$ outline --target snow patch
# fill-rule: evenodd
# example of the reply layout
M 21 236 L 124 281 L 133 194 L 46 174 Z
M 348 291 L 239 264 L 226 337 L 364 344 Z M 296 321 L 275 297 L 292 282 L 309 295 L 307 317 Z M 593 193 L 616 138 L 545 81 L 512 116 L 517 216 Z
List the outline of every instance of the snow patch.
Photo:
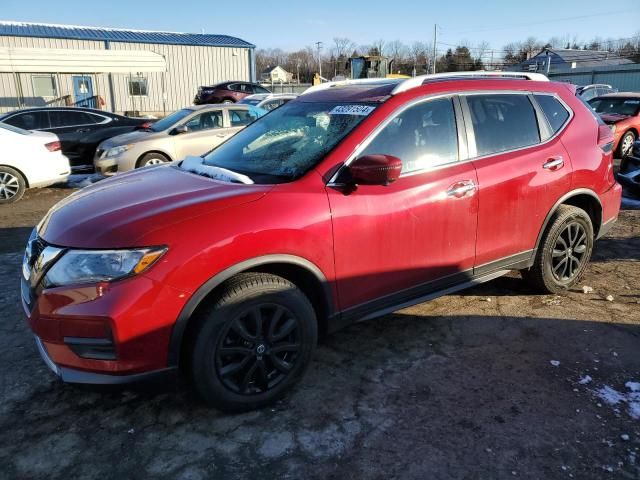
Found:
M 93 174 L 72 174 L 67 177 L 66 187 L 70 188 L 83 188 L 106 178 L 100 174 L 95 173 Z
M 596 396 L 611 406 L 622 404 L 626 404 L 627 406 L 628 413 L 633 419 L 640 420 L 640 382 L 633 382 L 629 381 L 624 386 L 630 391 L 626 392 L 620 392 L 609 386 L 605 385 L 601 388 L 595 391 Z
M 203 163 L 205 158 L 194 156 L 190 156 L 181 161 L 180 168 L 190 172 L 209 177 L 213 179 L 230 183 L 254 184 L 253 180 L 247 176 L 221 167 L 207 165 Z
M 557 367 L 560 365 L 560 361 L 556 360 L 551 360 L 550 363 L 552 366 Z
M 588 375 L 586 375 L 580 378 L 579 382 L 582 386 L 583 385 L 590 383 L 592 381 L 592 377 Z

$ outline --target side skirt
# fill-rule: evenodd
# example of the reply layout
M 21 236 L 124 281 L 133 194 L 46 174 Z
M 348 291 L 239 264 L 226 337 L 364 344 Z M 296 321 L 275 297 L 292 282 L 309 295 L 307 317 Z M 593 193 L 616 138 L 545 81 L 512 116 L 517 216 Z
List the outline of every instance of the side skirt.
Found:
M 329 333 L 337 331 L 351 324 L 383 316 L 399 310 L 484 283 L 504 275 L 513 270 L 525 269 L 530 267 L 535 257 L 535 250 L 530 250 L 476 267 L 472 270 L 461 272 L 433 281 L 388 295 L 379 299 L 349 308 L 329 320 Z

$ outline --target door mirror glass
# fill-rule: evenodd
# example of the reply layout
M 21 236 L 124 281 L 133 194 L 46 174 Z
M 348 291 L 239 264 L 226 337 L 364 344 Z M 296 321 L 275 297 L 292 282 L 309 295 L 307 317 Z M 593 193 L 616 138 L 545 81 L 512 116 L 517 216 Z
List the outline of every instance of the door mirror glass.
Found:
M 396 181 L 399 177 L 402 170 L 402 161 L 398 158 L 390 155 L 373 154 L 360 157 L 355 160 L 349 165 L 349 169 L 353 182 L 357 184 L 370 185 L 387 185 Z

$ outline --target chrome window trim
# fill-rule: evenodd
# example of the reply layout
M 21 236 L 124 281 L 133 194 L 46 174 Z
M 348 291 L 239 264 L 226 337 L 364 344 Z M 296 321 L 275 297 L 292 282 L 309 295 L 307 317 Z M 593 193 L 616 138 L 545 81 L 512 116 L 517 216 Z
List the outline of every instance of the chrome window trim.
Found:
M 342 186 L 343 184 L 336 182 L 337 178 L 344 168 L 348 167 L 368 146 L 381 132 L 387 126 L 399 115 L 410 108 L 429 101 L 442 98 L 450 98 L 453 104 L 456 117 L 456 127 L 458 131 L 458 160 L 444 164 L 425 168 L 401 174 L 399 178 L 402 178 L 466 162 L 468 158 L 463 158 L 462 154 L 467 155 L 467 140 L 466 135 L 463 136 L 459 128 L 464 127 L 464 121 L 461 126 L 458 115 L 459 111 L 456 107 L 456 103 L 457 92 L 450 92 L 446 93 L 431 94 L 418 97 L 398 107 L 382 122 L 372 130 L 362 142 L 357 145 L 344 163 L 334 174 L 325 186 Z M 464 142 L 464 149 L 461 151 L 461 141 Z
M 419 97 L 399 107 L 390 114 L 388 118 L 380 124 L 359 144 L 355 147 L 353 152 L 331 178 L 325 186 L 338 187 L 344 184 L 335 182 L 343 168 L 347 167 L 396 116 L 415 105 L 433 99 L 449 97 L 454 98 L 454 107 L 458 101 L 462 115 L 462 123 L 464 130 L 459 133 L 459 161 L 417 170 L 400 175 L 400 178 L 442 169 L 457 165 L 492 157 L 498 155 L 512 153 L 545 145 L 552 141 L 564 131 L 575 116 L 574 112 L 562 98 L 556 92 L 542 92 L 530 90 L 476 90 L 472 91 L 453 92 L 438 94 L 431 94 Z M 561 128 L 553 135 L 545 140 L 535 144 L 514 149 L 478 156 L 475 143 L 475 139 L 471 117 L 466 100 L 466 96 L 483 94 L 514 94 L 530 96 L 539 95 L 545 95 L 552 96 L 559 101 L 568 112 L 569 116 Z M 460 147 L 460 133 L 464 133 L 466 156 L 463 157 Z M 532 105 L 536 112 L 539 107 L 534 97 Z M 457 117 L 459 113 L 456 109 L 456 122 L 459 129 L 460 123 Z

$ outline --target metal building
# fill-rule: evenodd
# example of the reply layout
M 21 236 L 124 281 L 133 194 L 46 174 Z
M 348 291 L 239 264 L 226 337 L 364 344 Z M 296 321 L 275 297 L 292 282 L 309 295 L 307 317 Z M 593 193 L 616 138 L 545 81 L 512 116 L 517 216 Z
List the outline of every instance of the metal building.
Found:
M 178 33 L 0 21 L 0 113 L 19 108 L 48 105 L 54 106 L 69 105 L 96 107 L 119 113 L 131 112 L 161 116 L 191 103 L 198 87 L 231 80 L 255 81 L 255 45 L 238 38 L 225 35 Z

